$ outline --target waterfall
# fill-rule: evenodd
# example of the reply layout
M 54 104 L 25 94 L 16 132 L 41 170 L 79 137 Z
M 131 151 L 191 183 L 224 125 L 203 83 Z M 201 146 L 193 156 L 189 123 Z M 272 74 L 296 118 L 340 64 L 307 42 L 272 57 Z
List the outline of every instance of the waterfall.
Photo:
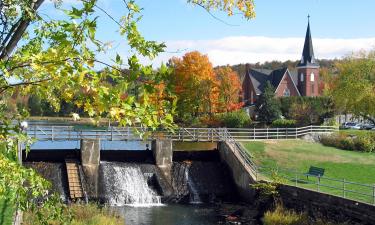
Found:
M 189 203 L 194 204 L 201 204 L 202 202 L 200 198 L 199 194 L 195 185 L 194 182 L 192 182 L 189 176 L 189 170 L 187 166 L 185 169 L 185 177 L 190 193 L 189 198 L 190 196 Z
M 104 185 L 106 200 L 110 205 L 126 205 L 146 207 L 149 206 L 161 205 L 161 198 L 153 189 L 148 186 L 147 178 L 151 174 L 144 174 L 141 169 L 138 165 L 120 165 L 109 163 L 103 163 L 103 174 L 105 183 Z

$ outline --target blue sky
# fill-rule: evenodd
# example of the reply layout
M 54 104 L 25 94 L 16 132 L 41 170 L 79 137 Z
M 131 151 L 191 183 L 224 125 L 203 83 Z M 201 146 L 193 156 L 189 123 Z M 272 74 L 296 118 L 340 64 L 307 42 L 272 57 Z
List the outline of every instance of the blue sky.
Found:
M 269 0 L 255 0 L 257 17 L 252 20 L 246 20 L 238 15 L 228 18 L 225 13 L 213 12 L 215 16 L 231 25 L 226 24 L 215 19 L 201 8 L 191 6 L 184 0 L 139 0 L 138 3 L 144 8 L 142 20 L 138 26 L 147 39 L 165 41 L 168 47 L 167 52 L 162 54 L 153 62 L 143 58 L 143 62 L 158 64 L 173 56 L 180 56 L 189 51 L 198 50 L 208 55 L 214 65 L 261 62 L 273 60 L 299 59 L 302 51 L 303 43 L 307 22 L 307 14 L 311 15 L 310 19 L 316 58 L 339 58 L 348 54 L 353 51 L 374 49 L 375 45 L 375 0 L 369 0 Z M 126 42 L 115 33 L 116 25 L 108 20 L 104 20 L 100 23 L 99 36 L 102 40 L 113 41 L 113 49 L 106 55 L 100 56 L 110 58 L 116 52 L 125 57 L 130 54 Z M 122 0 L 99 0 L 99 4 L 116 18 L 120 17 L 125 11 Z M 47 4 L 43 10 L 51 12 Z

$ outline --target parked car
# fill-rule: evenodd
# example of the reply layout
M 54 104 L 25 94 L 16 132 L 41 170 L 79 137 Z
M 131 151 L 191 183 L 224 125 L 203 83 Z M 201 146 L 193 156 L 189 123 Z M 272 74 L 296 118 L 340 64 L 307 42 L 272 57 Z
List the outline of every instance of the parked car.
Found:
M 362 130 L 370 130 L 375 128 L 375 125 L 371 124 L 362 124 L 361 127 Z
M 341 128 L 344 129 L 359 129 L 357 130 L 361 129 L 361 124 L 354 122 L 346 122 L 342 124 Z

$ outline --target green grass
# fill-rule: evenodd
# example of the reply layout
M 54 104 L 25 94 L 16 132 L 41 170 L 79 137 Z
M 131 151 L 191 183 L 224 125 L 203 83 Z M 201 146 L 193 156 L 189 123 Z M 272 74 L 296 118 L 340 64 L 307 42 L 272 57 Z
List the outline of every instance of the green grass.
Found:
M 358 136 L 369 134 L 374 134 L 375 136 L 375 131 L 369 130 L 364 130 L 348 129 L 345 129 L 337 131 L 340 133 L 351 135 L 360 135 Z
M 280 168 L 278 175 L 288 177 L 283 180 L 287 183 L 295 185 L 295 171 L 299 173 L 297 185 L 307 188 L 313 189 L 317 189 L 317 185 L 309 183 L 317 182 L 317 178 L 309 178 L 309 180 L 302 174 L 307 172 L 310 166 L 325 168 L 325 173 L 321 181 L 321 185 L 333 186 L 337 188 L 343 188 L 342 180 L 372 185 L 369 187 L 362 187 L 357 185 L 347 184 L 345 188 L 349 190 L 364 192 L 369 195 L 373 195 L 373 188 L 372 186 L 375 182 L 375 154 L 341 150 L 331 147 L 327 147 L 317 143 L 312 143 L 299 140 L 287 140 L 283 141 L 251 142 L 243 143 L 244 146 L 253 157 L 256 164 L 263 167 Z M 346 197 L 370 203 L 373 203 L 373 197 L 347 192 Z M 320 191 L 326 192 L 337 195 L 342 196 L 343 190 L 337 190 L 327 187 L 320 187 Z M 263 174 L 264 178 L 269 178 L 270 169 L 263 169 Z M 339 181 L 327 180 L 326 178 L 333 178 Z M 281 171 L 281 169 L 287 169 L 291 171 Z

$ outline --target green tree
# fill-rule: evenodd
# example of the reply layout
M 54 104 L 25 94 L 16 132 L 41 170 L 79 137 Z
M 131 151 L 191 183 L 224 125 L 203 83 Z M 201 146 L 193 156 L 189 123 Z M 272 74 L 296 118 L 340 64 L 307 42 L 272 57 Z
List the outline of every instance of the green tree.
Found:
M 275 90 L 273 86 L 272 86 L 270 82 L 267 82 L 264 91 L 260 96 L 256 103 L 256 112 L 258 116 L 257 119 L 258 120 L 265 123 L 270 124 L 275 120 L 280 118 L 281 114 L 280 106 L 279 102 L 275 97 Z
M 41 100 L 39 96 L 35 95 L 30 95 L 29 99 L 28 100 L 28 106 L 30 114 L 30 115 L 35 116 L 42 116 L 43 113 Z
M 65 8 L 62 0 L 55 1 L 56 14 L 63 13 L 60 19 L 52 19 L 50 15 L 37 11 L 45 0 L 5 0 L 0 2 L 0 96 L 12 94 L 18 86 L 24 96 L 36 93 L 58 111 L 63 100 L 83 109 L 90 117 L 98 119 L 102 116 L 118 121 L 121 126 L 137 124 L 152 128 L 173 126 L 172 115 L 174 104 L 171 98 L 163 98 L 157 102 L 149 100 L 169 72 L 163 65 L 159 70 L 153 70 L 151 65 L 143 65 L 138 61 L 138 56 L 152 59 L 165 49 L 165 44 L 147 40 L 142 35 L 137 28 L 137 23 L 142 19 L 142 10 L 134 0 L 124 1 L 123 9 L 118 9 L 125 13 L 120 19 L 115 18 L 98 5 L 96 0 L 82 0 L 70 8 Z M 47 224 L 49 219 L 59 218 L 63 221 L 59 198 L 48 193 L 51 185 L 31 170 L 23 167 L 12 159 L 17 153 L 17 141 L 21 141 L 30 147 L 31 141 L 21 130 L 19 125 L 11 122 L 15 120 L 20 121 L 28 115 L 24 109 L 18 114 L 6 115 L 7 105 L 0 100 L 0 140 L 7 145 L 1 146 L 7 154 L 0 154 L 0 198 L 7 198 L 17 209 L 34 211 L 42 224 Z M 109 22 L 115 23 L 118 27 L 118 32 L 127 42 L 132 54 L 127 60 L 117 54 L 110 63 L 101 61 L 96 55 L 106 53 L 109 45 L 107 40 L 99 40 L 96 34 L 98 24 L 105 24 Z M 230 15 L 240 12 L 247 19 L 254 17 L 254 5 L 252 0 L 187 0 L 191 3 L 209 10 L 218 9 L 226 12 Z M 101 84 L 110 79 L 114 82 L 110 87 Z M 46 216 L 42 216 L 41 210 L 51 213 Z M 94 68 L 105 67 L 100 73 Z M 130 89 L 137 86 L 136 95 Z M 124 72 L 125 67 L 129 73 Z
M 338 72 L 330 77 L 330 82 L 328 86 L 328 94 L 331 95 L 337 108 L 344 112 L 351 113 L 358 116 L 361 116 L 371 121 L 375 125 L 375 50 L 368 52 L 359 52 L 352 55 L 337 63 L 335 66 Z

